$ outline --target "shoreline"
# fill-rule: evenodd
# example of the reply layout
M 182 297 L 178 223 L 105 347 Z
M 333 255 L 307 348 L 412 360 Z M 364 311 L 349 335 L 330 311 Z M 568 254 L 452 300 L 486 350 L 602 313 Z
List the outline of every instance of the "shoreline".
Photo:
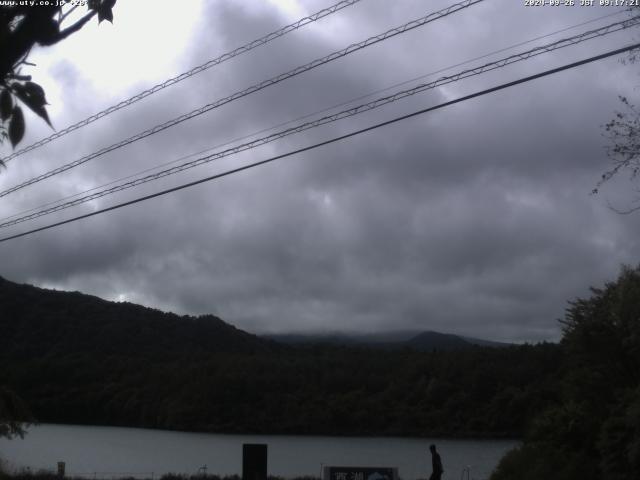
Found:
M 425 439 L 442 440 L 453 440 L 522 441 L 522 436 L 507 434 L 496 434 L 490 435 L 479 433 L 474 433 L 453 435 L 437 434 L 439 433 L 419 435 L 414 434 L 392 433 L 387 434 L 381 433 L 368 434 L 348 433 L 323 433 L 301 432 L 260 432 L 188 430 L 160 428 L 145 426 L 116 425 L 80 423 L 34 422 L 24 429 L 27 435 L 30 428 L 45 426 L 67 427 L 108 428 L 126 429 L 156 432 L 163 432 L 225 436 L 276 437 L 305 437 L 330 438 L 335 437 L 345 439 L 394 439 L 392 438 L 419 440 Z
M 41 424 L 30 429 L 25 439 L 0 442 L 1 455 L 7 462 L 5 470 L 12 473 L 8 480 L 54 480 L 57 462 L 65 462 L 67 479 L 92 480 L 130 478 L 141 480 L 159 480 L 164 474 L 176 473 L 181 475 L 166 480 L 203 480 L 200 469 L 206 465 L 210 480 L 234 480 L 233 476 L 242 470 L 243 444 L 259 443 L 268 444 L 268 472 L 275 478 L 285 479 L 310 478 L 319 479 L 322 466 L 353 466 L 396 467 L 403 479 L 412 480 L 423 478 L 430 465 L 428 446 L 434 442 L 442 453 L 446 470 L 457 473 L 470 464 L 479 478 L 488 475 L 506 453 L 520 444 L 521 440 L 449 439 L 430 437 L 347 437 L 192 433 L 175 431 L 104 426 L 84 426 L 61 424 Z M 45 473 L 39 478 L 32 473 Z

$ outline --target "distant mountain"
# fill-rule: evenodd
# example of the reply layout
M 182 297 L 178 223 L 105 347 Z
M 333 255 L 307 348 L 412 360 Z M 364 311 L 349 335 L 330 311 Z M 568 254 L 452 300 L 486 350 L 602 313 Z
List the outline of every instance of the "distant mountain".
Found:
M 318 344 L 326 345 L 347 346 L 353 346 L 357 345 L 366 346 L 385 346 L 405 342 L 421 332 L 415 331 L 399 331 L 368 333 L 342 332 L 333 332 L 306 333 L 292 333 L 264 334 L 263 337 L 281 343 L 293 345 Z
M 404 344 L 418 350 L 426 351 L 431 350 L 454 350 L 470 348 L 474 346 L 474 344 L 458 336 L 451 334 L 445 334 L 431 331 L 427 331 L 416 336 L 406 342 Z
M 475 346 L 506 347 L 511 344 L 480 339 L 430 331 L 392 331 L 386 332 L 361 334 L 355 333 L 340 333 L 336 332 L 311 334 L 267 334 L 262 337 L 284 344 L 293 345 L 321 345 L 370 347 L 388 349 L 398 349 L 409 348 L 421 351 L 467 349 Z
M 177 315 L 129 303 L 112 302 L 78 292 L 59 291 L 18 284 L 0 277 L 0 350 L 12 355 L 50 354 L 88 351 L 105 354 L 172 356 L 203 354 L 215 352 L 244 352 L 278 348 L 283 344 L 290 345 L 356 346 L 389 349 L 410 348 L 421 351 L 463 349 L 475 346 L 509 346 L 495 342 L 429 331 L 423 332 L 409 330 L 372 333 L 347 333 L 333 332 L 314 334 L 278 334 L 258 336 L 242 331 L 212 315 L 198 317 Z
M 64 292 L 17 284 L 0 278 L 0 386 L 18 394 L 40 422 L 97 425 L 112 425 L 229 433 L 276 433 L 330 435 L 503 436 L 519 436 L 532 413 L 553 401 L 559 388 L 553 383 L 562 353 L 557 345 L 515 346 L 508 348 L 472 347 L 472 340 L 435 332 L 391 332 L 375 334 L 325 334 L 313 338 L 297 335 L 273 336 L 279 343 L 244 332 L 211 315 L 196 317 L 178 315 L 127 303 L 111 302 L 77 292 Z M 321 347 L 305 348 L 289 346 L 308 342 L 324 342 Z
M 197 317 L 177 315 L 129 303 L 112 302 L 77 292 L 56 291 L 14 283 L 0 277 L 0 350 L 5 355 L 20 356 L 68 354 L 76 352 L 89 352 L 106 355 L 125 355 L 158 357 L 205 354 L 215 352 L 241 352 L 258 351 L 279 347 L 273 343 L 238 329 L 211 315 Z
M 494 341 L 490 340 L 480 339 L 472 337 L 460 336 L 465 340 L 475 345 L 480 346 L 485 346 L 499 348 L 503 348 L 512 346 L 515 344 L 510 343 Z

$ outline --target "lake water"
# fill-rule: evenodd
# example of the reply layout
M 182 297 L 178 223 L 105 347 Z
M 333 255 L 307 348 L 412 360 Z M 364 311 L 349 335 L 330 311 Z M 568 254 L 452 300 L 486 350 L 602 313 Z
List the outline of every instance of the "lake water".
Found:
M 206 464 L 208 473 L 221 475 L 242 474 L 242 443 L 268 443 L 268 471 L 270 475 L 289 477 L 308 475 L 319 476 L 323 465 L 397 467 L 399 476 L 405 480 L 429 477 L 431 466 L 428 445 L 436 443 L 444 464 L 446 480 L 460 479 L 463 468 L 470 465 L 471 479 L 486 479 L 504 454 L 518 443 L 514 441 L 490 440 L 454 440 L 436 439 L 293 436 L 233 435 L 208 434 L 125 428 L 76 426 L 44 424 L 30 429 L 25 438 L 12 440 L 0 439 L 0 458 L 11 468 L 28 468 L 34 471 L 41 469 L 55 470 L 58 461 L 65 461 L 68 475 L 80 474 L 97 478 L 114 478 L 128 474 L 137 477 L 157 477 L 168 472 L 194 474 Z

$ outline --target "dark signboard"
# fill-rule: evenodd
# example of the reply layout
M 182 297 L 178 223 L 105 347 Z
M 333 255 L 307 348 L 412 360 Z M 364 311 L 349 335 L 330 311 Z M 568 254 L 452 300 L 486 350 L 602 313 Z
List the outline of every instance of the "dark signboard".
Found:
M 242 480 L 267 480 L 267 444 L 243 444 L 243 467 Z
M 385 467 L 361 467 L 339 466 L 329 466 L 324 467 L 323 476 L 323 480 L 397 480 L 397 468 Z

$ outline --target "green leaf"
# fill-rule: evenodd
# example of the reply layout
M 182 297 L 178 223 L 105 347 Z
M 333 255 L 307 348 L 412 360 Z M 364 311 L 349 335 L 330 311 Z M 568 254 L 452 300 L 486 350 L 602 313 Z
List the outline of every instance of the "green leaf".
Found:
M 105 20 L 109 21 L 109 22 L 113 23 L 113 15 L 111 7 L 105 6 L 101 6 L 99 10 L 98 11 L 98 19 L 99 23 Z
M 115 0 L 103 0 L 97 8 L 98 12 L 98 19 L 99 23 L 105 20 L 109 21 L 109 22 L 113 23 L 113 16 L 112 9 L 117 1 Z
M 49 126 L 52 126 L 47 112 L 45 108 L 46 102 L 44 91 L 40 86 L 32 82 L 27 82 L 24 84 L 20 84 L 16 83 L 12 85 L 13 89 L 20 100 L 24 103 L 35 113 L 46 121 Z
M 43 105 L 47 104 L 44 90 L 41 86 L 33 82 L 28 81 L 24 85 L 25 92 L 26 90 L 30 96 L 40 101 Z
M 15 106 L 12 113 L 12 117 L 9 126 L 8 132 L 11 143 L 14 148 L 22 139 L 24 135 L 25 131 L 25 126 L 24 117 L 21 109 L 19 106 Z
M 7 120 L 11 115 L 13 107 L 13 103 L 11 95 L 8 89 L 4 88 L 0 94 L 0 118 L 3 122 Z
M 9 27 L 8 22 L 4 21 L 0 23 L 0 44 L 2 44 L 8 41 L 9 40 L 7 40 L 11 32 Z

